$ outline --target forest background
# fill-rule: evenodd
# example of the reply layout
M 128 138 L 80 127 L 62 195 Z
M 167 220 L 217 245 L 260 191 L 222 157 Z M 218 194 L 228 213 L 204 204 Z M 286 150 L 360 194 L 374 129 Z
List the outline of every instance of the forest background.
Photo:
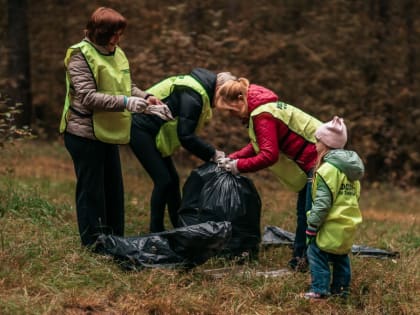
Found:
M 420 123 L 419 90 L 420 1 L 410 0 L 212 0 L 193 1 L 173 0 L 92 1 L 72 0 L 0 0 L 0 314 L 218 314 L 418 314 L 420 307 L 420 233 L 418 221 Z M 367 166 L 360 202 L 363 218 L 355 243 L 398 252 L 400 256 L 390 259 L 365 258 L 352 255 L 352 283 L 350 299 L 346 301 L 332 298 L 320 303 L 312 303 L 300 298 L 310 283 L 310 274 L 287 272 L 279 277 L 261 277 L 261 272 L 284 271 L 291 254 L 290 247 L 261 247 L 258 261 L 241 264 L 214 258 L 190 272 L 153 268 L 139 272 L 126 272 L 107 258 L 80 249 L 74 200 L 75 180 L 73 165 L 57 131 L 65 94 L 63 60 L 66 49 L 81 40 L 87 19 L 97 6 L 112 6 L 128 18 L 129 24 L 121 44 L 130 61 L 134 81 L 143 89 L 172 74 L 189 72 L 195 67 L 203 67 L 213 71 L 230 71 L 274 90 L 284 102 L 293 104 L 326 122 L 336 114 L 345 117 L 349 130 L 349 147 L 358 151 Z M 144 235 L 148 230 L 151 180 L 127 146 L 122 146 L 121 154 L 125 193 L 126 217 L 125 236 Z M 271 225 L 294 231 L 296 195 L 281 188 L 266 170 L 246 175 L 253 180 L 262 198 L 261 227 Z M 215 117 L 202 136 L 228 153 L 239 148 L 248 141 L 245 126 L 214 111 Z M 7 135 L 17 130 L 9 119 L 13 102 L 23 102 L 23 112 L 17 118 L 18 125 L 29 125 L 39 140 L 5 143 Z M 174 158 L 182 181 L 186 179 L 194 164 L 202 163 L 181 149 Z M 225 270 L 221 278 L 214 278 L 209 272 Z M 9 129 L 3 127 L 3 122 L 9 123 Z
M 40 0 L 36 1 L 0 0 L 0 39 L 5 45 L 0 45 L 0 91 L 5 92 L 18 102 L 23 102 L 24 111 L 18 123 L 29 125 L 40 139 L 57 139 L 59 121 L 63 105 L 65 90 L 63 60 L 66 49 L 83 38 L 83 30 L 92 11 L 99 6 L 109 6 L 121 12 L 128 19 L 129 25 L 120 44 L 130 60 L 133 80 L 142 89 L 170 75 L 189 72 L 195 67 L 203 67 L 213 71 L 230 71 L 236 75 L 249 78 L 251 82 L 265 86 L 276 92 L 282 101 L 297 106 L 324 121 L 330 120 L 334 114 L 345 118 L 349 131 L 349 147 L 359 152 L 366 164 L 365 183 L 389 182 L 403 187 L 420 185 L 420 163 L 419 142 L 420 111 L 419 100 L 420 2 L 413 0 L 327 0 L 275 0 L 245 1 L 236 0 L 184 1 L 166 0 L 122 1 Z M 247 132 L 244 126 L 217 113 L 203 136 L 217 147 L 229 153 L 239 148 L 247 142 Z M 184 160 L 192 159 L 190 155 L 183 151 L 177 154 Z

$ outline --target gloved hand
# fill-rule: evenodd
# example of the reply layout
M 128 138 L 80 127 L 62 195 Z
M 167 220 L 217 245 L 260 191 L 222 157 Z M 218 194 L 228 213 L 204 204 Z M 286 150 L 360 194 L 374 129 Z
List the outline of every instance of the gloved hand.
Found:
M 219 150 L 215 150 L 215 153 L 213 157 L 212 156 L 212 161 L 219 163 L 218 162 L 218 161 L 226 157 L 225 152 Z
M 225 165 L 229 162 L 233 160 L 228 157 L 222 157 L 217 160 L 217 164 L 219 168 L 223 168 L 224 170 Z
M 143 113 L 147 114 L 156 115 L 165 121 L 174 120 L 174 119 L 171 112 L 169 108 L 166 104 L 161 104 L 163 105 L 151 105 L 147 106 Z
M 238 160 L 237 159 L 233 160 L 230 159 L 230 161 L 226 162 L 223 167 L 227 172 L 231 172 L 234 175 L 238 175 L 239 173 L 238 169 L 237 168 L 237 164 Z
M 146 97 L 146 99 L 148 104 L 151 105 L 161 105 L 166 104 L 161 101 L 161 100 L 154 96 L 150 94 Z
M 147 106 L 147 102 L 145 99 L 138 97 L 136 97 L 132 96 L 134 97 L 129 97 L 127 98 L 126 109 L 131 112 L 138 113 L 143 113 Z
M 306 230 L 306 245 L 308 245 L 315 241 L 317 233 L 317 229 L 311 226 L 308 226 Z

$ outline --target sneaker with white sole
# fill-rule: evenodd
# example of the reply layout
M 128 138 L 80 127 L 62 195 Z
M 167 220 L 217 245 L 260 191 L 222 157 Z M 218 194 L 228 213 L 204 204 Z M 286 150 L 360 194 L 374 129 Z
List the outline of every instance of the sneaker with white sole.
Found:
M 326 297 L 327 296 L 319 293 L 318 293 L 310 291 L 310 292 L 303 293 L 302 297 L 303 296 L 306 299 L 325 299 Z

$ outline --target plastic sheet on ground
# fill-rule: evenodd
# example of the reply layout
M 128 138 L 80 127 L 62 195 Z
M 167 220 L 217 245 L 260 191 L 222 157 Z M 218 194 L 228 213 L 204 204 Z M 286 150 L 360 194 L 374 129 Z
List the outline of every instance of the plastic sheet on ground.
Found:
M 275 226 L 266 226 L 263 235 L 261 245 L 265 246 L 276 245 L 274 246 L 280 245 L 284 245 L 291 246 L 292 248 L 295 238 L 295 234 L 282 229 Z
M 353 245 L 352 248 L 352 254 L 357 256 L 364 257 L 385 258 L 399 258 L 399 252 L 395 251 L 389 251 L 381 249 L 371 247 L 363 245 Z
M 260 277 L 269 278 L 276 278 L 285 276 L 293 274 L 290 270 L 286 268 L 271 270 L 261 271 L 263 270 L 256 270 L 247 268 L 235 267 L 222 267 L 224 268 L 207 269 L 202 271 L 204 274 L 209 276 L 213 278 L 219 279 L 224 278 L 230 275 L 241 276 L 239 277 L 248 278 Z
M 278 246 L 283 245 L 292 246 L 295 238 L 295 234 L 291 232 L 287 231 L 275 226 L 266 226 L 263 235 L 261 245 L 264 246 Z M 399 257 L 399 252 L 393 251 L 389 251 L 381 249 L 371 247 L 363 245 L 353 245 L 351 250 L 352 254 L 361 257 L 387 258 L 395 258 Z
M 257 255 L 261 237 L 260 225 L 261 205 L 261 199 L 252 181 L 246 177 L 242 176 L 236 176 L 217 167 L 216 163 L 208 162 L 199 167 L 191 172 L 184 185 L 182 202 L 179 212 L 179 226 L 186 226 L 197 224 L 209 221 L 228 221 L 232 223 L 232 237 L 227 244 L 223 254 L 227 256 L 240 256 L 246 253 L 253 255 Z
M 183 268 L 187 269 L 202 264 L 212 257 L 218 254 L 225 246 L 231 236 L 232 230 L 230 222 L 210 222 L 175 229 L 158 233 L 135 237 L 121 237 L 110 235 L 99 235 L 97 242 L 97 248 L 100 248 L 102 253 L 112 256 L 118 261 L 123 269 L 132 270 L 139 270 L 147 267 L 174 268 Z

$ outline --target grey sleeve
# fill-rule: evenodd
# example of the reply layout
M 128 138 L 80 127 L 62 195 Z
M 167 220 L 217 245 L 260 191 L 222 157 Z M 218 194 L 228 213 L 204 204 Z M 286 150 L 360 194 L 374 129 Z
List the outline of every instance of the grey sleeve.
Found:
M 102 109 L 108 111 L 124 111 L 124 95 L 111 95 L 97 92 L 96 83 L 92 73 L 87 62 L 81 52 L 71 56 L 67 69 L 71 83 L 71 88 L 73 89 L 74 95 L 78 102 L 83 107 L 90 110 L 97 109 Z
M 134 84 L 132 82 L 131 87 L 131 95 L 134 96 L 144 98 L 149 95 L 148 93 L 144 91 L 139 88 Z
M 317 229 L 318 230 L 323 223 L 328 214 L 330 209 L 332 205 L 332 195 L 330 190 L 324 181 L 321 176 L 316 176 L 316 181 L 317 181 L 316 185 L 317 189 L 315 195 L 315 197 L 312 204 L 312 208 L 309 212 L 307 218 L 307 224 Z

